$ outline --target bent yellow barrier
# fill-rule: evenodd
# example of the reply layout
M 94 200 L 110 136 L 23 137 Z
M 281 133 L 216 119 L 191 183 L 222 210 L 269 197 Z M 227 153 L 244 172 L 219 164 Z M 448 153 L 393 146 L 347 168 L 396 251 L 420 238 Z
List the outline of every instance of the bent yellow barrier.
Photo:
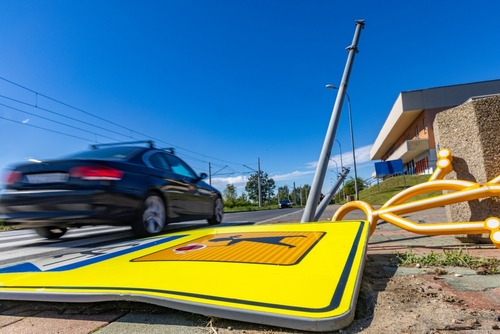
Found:
M 452 171 L 452 156 L 449 149 L 443 149 L 438 152 L 438 160 L 436 170 L 430 177 L 428 182 L 413 186 L 397 194 L 383 205 L 380 209 L 376 210 L 368 203 L 363 201 L 355 201 L 347 203 L 337 210 L 331 221 L 341 221 L 350 211 L 361 210 L 365 213 L 370 224 L 370 235 L 374 233 L 378 220 L 384 220 L 410 232 L 426 235 L 455 234 L 477 234 L 488 233 L 495 247 L 500 248 L 500 218 L 490 217 L 483 221 L 461 222 L 426 224 L 419 224 L 404 218 L 400 215 L 418 211 L 493 196 L 500 196 L 500 175 L 483 185 L 474 182 L 459 180 L 444 180 L 444 176 Z M 426 199 L 409 202 L 405 202 L 416 196 L 438 190 L 451 191 L 445 194 Z

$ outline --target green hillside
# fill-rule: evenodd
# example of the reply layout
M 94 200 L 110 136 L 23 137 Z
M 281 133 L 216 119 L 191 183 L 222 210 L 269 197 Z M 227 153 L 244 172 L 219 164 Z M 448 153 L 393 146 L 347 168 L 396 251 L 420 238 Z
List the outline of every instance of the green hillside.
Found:
M 370 187 L 359 192 L 359 199 L 365 201 L 373 205 L 382 205 L 396 194 L 414 185 L 426 182 L 429 180 L 430 175 L 408 175 L 404 176 L 400 176 L 392 177 L 378 183 L 380 184 L 375 183 Z M 410 201 L 431 197 L 442 194 L 442 191 L 435 191 L 429 193 L 423 194 L 411 199 Z

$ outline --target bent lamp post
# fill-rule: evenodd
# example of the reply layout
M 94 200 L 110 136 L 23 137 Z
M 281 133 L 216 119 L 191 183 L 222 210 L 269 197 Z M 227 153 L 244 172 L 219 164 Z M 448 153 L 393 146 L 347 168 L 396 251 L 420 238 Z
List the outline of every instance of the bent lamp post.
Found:
M 326 208 L 329 204 L 331 200 L 340 186 L 344 181 L 348 174 L 350 170 L 349 167 L 344 167 L 342 173 L 338 174 L 338 177 L 335 183 L 332 187 L 324 197 L 319 204 L 316 210 L 314 221 L 318 221 Z
M 347 61 L 338 91 L 337 97 L 334 105 L 324 141 L 312 183 L 309 197 L 304 210 L 301 220 L 301 222 L 310 222 L 314 221 L 317 204 L 320 197 L 321 188 L 324 180 L 336 133 L 339 121 L 346 88 L 348 83 L 354 59 L 358 49 L 357 45 L 360 35 L 360 33 L 364 26 L 364 20 L 356 20 L 356 28 L 352 43 L 347 49 L 349 51 Z

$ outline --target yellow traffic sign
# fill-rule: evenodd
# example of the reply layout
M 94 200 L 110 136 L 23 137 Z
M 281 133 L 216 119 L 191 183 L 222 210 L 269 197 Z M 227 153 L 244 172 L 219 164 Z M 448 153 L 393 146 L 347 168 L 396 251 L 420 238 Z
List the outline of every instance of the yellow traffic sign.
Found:
M 146 302 L 186 311 L 224 318 L 313 331 L 332 331 L 346 326 L 353 320 L 369 234 L 369 223 L 365 221 L 329 222 L 217 227 L 188 231 L 114 244 L 89 250 L 0 267 L 0 299 L 70 302 L 90 302 L 116 300 L 126 300 Z

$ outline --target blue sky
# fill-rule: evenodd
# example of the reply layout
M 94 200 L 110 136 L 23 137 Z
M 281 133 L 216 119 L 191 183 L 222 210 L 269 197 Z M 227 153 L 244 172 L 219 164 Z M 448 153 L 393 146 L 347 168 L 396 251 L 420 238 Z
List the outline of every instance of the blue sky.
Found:
M 0 2 L 0 130 L 3 140 L 0 150 L 0 167 L 31 158 L 46 159 L 85 149 L 91 143 L 155 139 L 158 146 L 172 146 L 198 172 L 208 172 L 209 162 L 212 167 L 212 184 L 221 190 L 229 183 L 235 184 L 239 195 L 244 189 L 246 179 L 257 167 L 257 160 L 278 186 L 311 184 L 337 93 L 325 88 L 326 84 L 339 85 L 347 58 L 346 47 L 351 44 L 357 19 L 364 19 L 366 24 L 361 34 L 348 88 L 351 100 L 358 176 L 369 179 L 374 169 L 368 153 L 400 91 L 500 79 L 500 47 L 498 42 L 500 1 L 322 1 L 271 1 L 249 0 L 227 1 L 50 1 L 5 0 Z M 342 111 L 336 138 L 341 143 L 344 165 L 353 167 L 347 106 Z M 334 162 L 326 175 L 324 190 L 330 188 L 336 167 Z M 332 154 L 340 169 L 339 144 L 335 142 Z

